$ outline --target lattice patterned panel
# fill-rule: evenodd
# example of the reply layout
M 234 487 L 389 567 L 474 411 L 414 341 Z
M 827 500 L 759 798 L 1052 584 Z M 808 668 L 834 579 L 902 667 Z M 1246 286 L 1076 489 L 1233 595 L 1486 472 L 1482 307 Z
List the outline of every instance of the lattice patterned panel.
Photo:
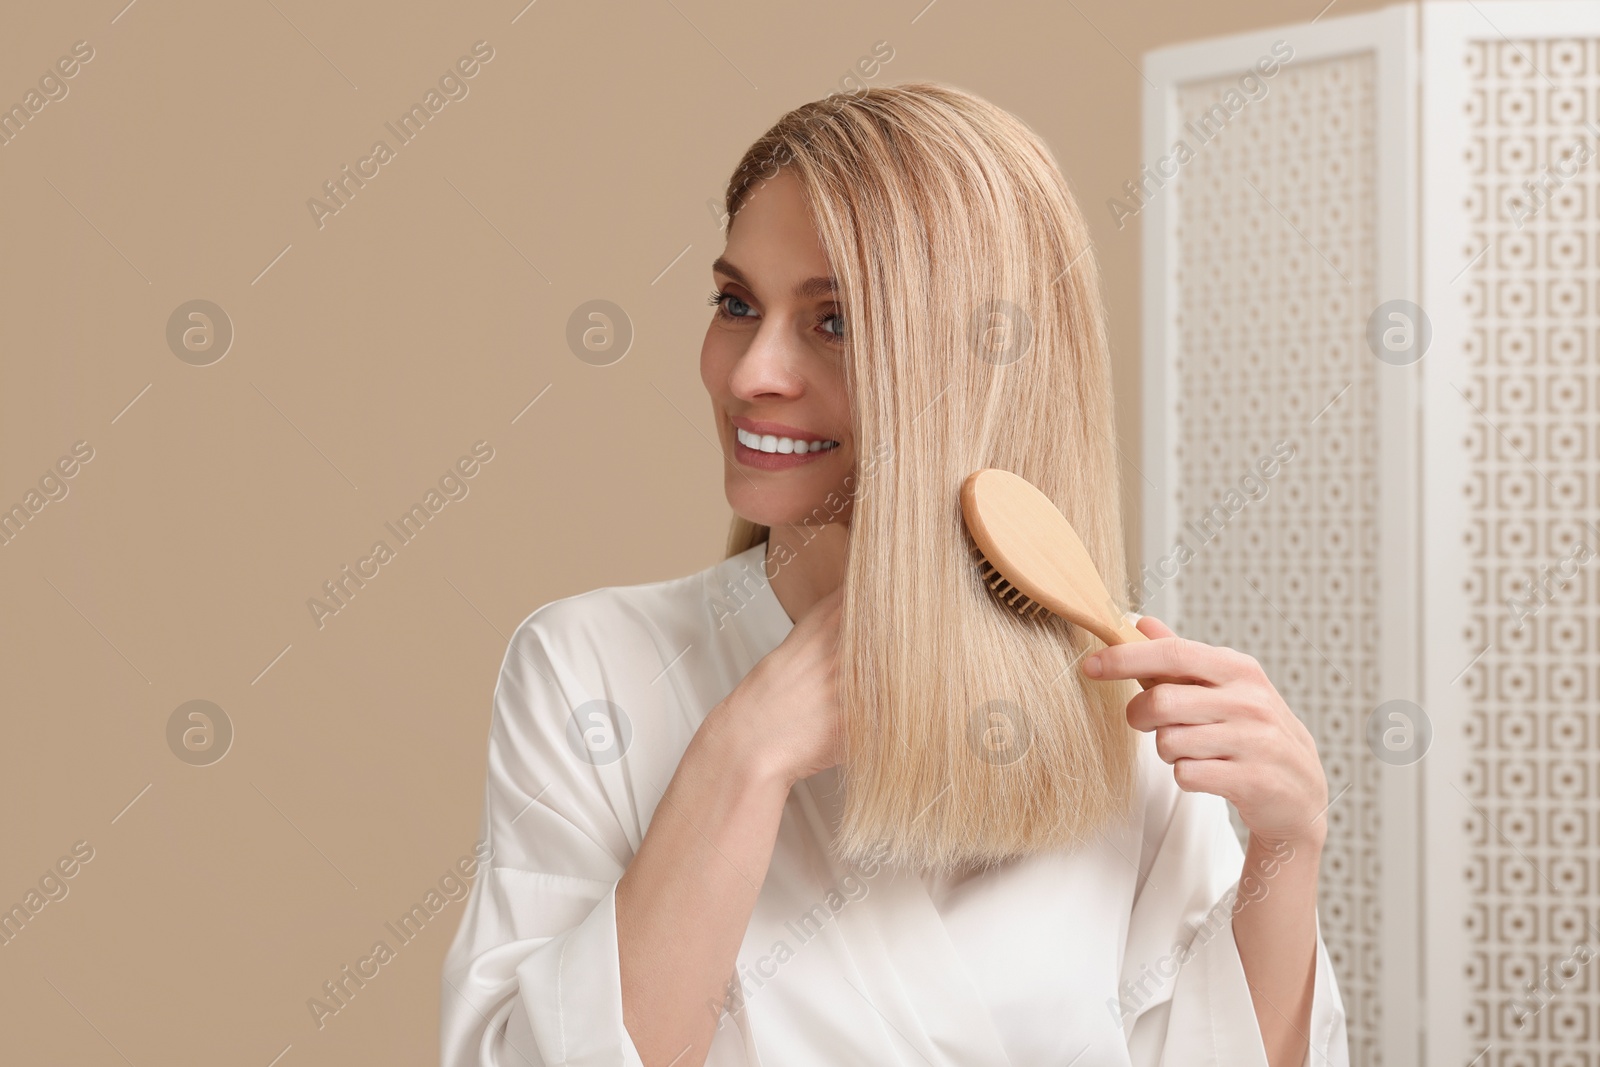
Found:
M 1434 313 L 1465 317 L 1461 351 L 1441 355 L 1454 361 L 1453 383 L 1470 406 L 1465 437 L 1466 554 L 1466 643 L 1482 653 L 1460 679 L 1466 694 L 1465 765 L 1458 808 L 1467 834 L 1465 934 L 1469 941 L 1465 1022 L 1483 1064 L 1510 1067 L 1594 1067 L 1600 1060 L 1600 962 L 1600 868 L 1600 724 L 1596 720 L 1600 592 L 1594 554 L 1600 551 L 1600 373 L 1595 365 L 1600 303 L 1600 157 L 1600 38 L 1535 36 L 1504 37 L 1482 23 L 1456 54 L 1464 72 L 1465 97 L 1438 105 L 1460 107 L 1467 121 L 1461 155 L 1440 165 L 1465 167 L 1467 226 L 1460 235 L 1461 279 L 1444 290 L 1453 301 Z
M 1376 290 L 1375 83 L 1372 56 L 1357 54 L 1288 66 L 1195 152 L 1172 189 L 1177 257 L 1175 383 L 1178 537 L 1195 555 L 1176 572 L 1176 631 L 1254 654 L 1318 740 L 1333 802 L 1319 899 L 1322 927 L 1347 1006 L 1353 1063 L 1376 1065 L 1380 1003 L 1373 981 L 1382 956 L 1371 918 L 1378 906 L 1378 770 L 1364 740 L 1364 716 L 1380 699 L 1375 602 L 1378 442 L 1375 361 L 1363 340 L 1366 313 L 1379 302 Z M 1175 95 L 1178 113 L 1195 121 L 1240 84 L 1234 76 L 1183 85 Z

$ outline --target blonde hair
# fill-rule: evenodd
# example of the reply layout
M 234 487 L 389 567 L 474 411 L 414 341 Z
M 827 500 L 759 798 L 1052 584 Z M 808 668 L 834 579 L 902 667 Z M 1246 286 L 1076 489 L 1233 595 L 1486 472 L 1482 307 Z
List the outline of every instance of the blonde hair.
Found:
M 1076 529 L 1110 590 L 1124 589 L 1125 573 L 1105 315 L 1087 228 L 1055 160 L 1042 140 L 1010 113 L 968 92 L 935 83 L 912 83 L 834 94 L 791 111 L 749 148 L 728 187 L 728 218 L 784 167 L 802 186 L 837 284 L 849 341 L 844 366 L 858 464 L 842 598 L 839 660 L 845 802 L 832 853 L 844 861 L 884 860 L 918 869 L 978 866 L 1087 840 L 1112 818 L 1126 813 L 1134 789 L 1137 735 L 1124 716 L 1136 682 L 1087 682 L 1075 664 L 1099 639 L 1047 612 L 1025 621 L 998 602 L 975 568 L 958 497 L 965 476 L 994 466 L 1021 474 L 1054 501 Z M 727 545 L 730 556 L 765 541 L 769 529 L 736 516 Z

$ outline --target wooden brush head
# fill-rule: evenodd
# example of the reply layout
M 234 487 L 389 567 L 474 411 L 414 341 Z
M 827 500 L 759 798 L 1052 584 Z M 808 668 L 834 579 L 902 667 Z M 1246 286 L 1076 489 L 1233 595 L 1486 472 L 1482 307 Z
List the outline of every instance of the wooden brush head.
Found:
M 994 468 L 977 470 L 965 479 L 959 496 L 967 528 L 989 569 L 984 577 L 1007 604 L 1027 615 L 1046 609 L 1095 634 L 1107 645 L 1149 640 L 1124 618 L 1075 530 L 1054 503 L 1034 485 L 1013 472 Z

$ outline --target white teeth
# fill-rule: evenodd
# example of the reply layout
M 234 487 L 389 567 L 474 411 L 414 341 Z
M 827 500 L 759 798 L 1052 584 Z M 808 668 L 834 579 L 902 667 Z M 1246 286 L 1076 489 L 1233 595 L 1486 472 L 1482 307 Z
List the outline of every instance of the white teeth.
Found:
M 749 448 L 767 453 L 786 454 L 802 454 L 839 447 L 838 441 L 800 440 L 772 435 L 757 435 L 745 430 L 736 428 L 737 439 Z

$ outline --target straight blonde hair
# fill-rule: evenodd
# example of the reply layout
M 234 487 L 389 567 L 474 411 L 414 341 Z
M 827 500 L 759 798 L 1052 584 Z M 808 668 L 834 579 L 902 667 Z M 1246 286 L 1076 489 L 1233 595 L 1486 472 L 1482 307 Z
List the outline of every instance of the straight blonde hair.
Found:
M 887 861 L 920 870 L 989 865 L 1026 854 L 1084 842 L 1129 807 L 1135 781 L 1137 735 L 1124 716 L 1137 683 L 1086 681 L 1076 663 L 1099 639 L 1049 612 L 1024 620 L 997 601 L 975 567 L 958 497 L 962 481 L 975 469 L 997 467 L 1016 472 L 1041 489 L 1073 524 L 1110 591 L 1125 589 L 1125 573 L 1109 360 L 1098 271 L 1083 218 L 1047 145 L 1015 116 L 973 94 L 935 83 L 910 83 L 831 95 L 787 113 L 747 151 L 727 189 L 728 220 L 783 167 L 800 181 L 838 287 L 848 342 L 843 366 L 858 462 L 841 607 L 839 690 L 843 728 L 843 815 L 830 849 L 843 862 Z M 766 541 L 769 529 L 736 516 L 727 545 L 730 556 Z

